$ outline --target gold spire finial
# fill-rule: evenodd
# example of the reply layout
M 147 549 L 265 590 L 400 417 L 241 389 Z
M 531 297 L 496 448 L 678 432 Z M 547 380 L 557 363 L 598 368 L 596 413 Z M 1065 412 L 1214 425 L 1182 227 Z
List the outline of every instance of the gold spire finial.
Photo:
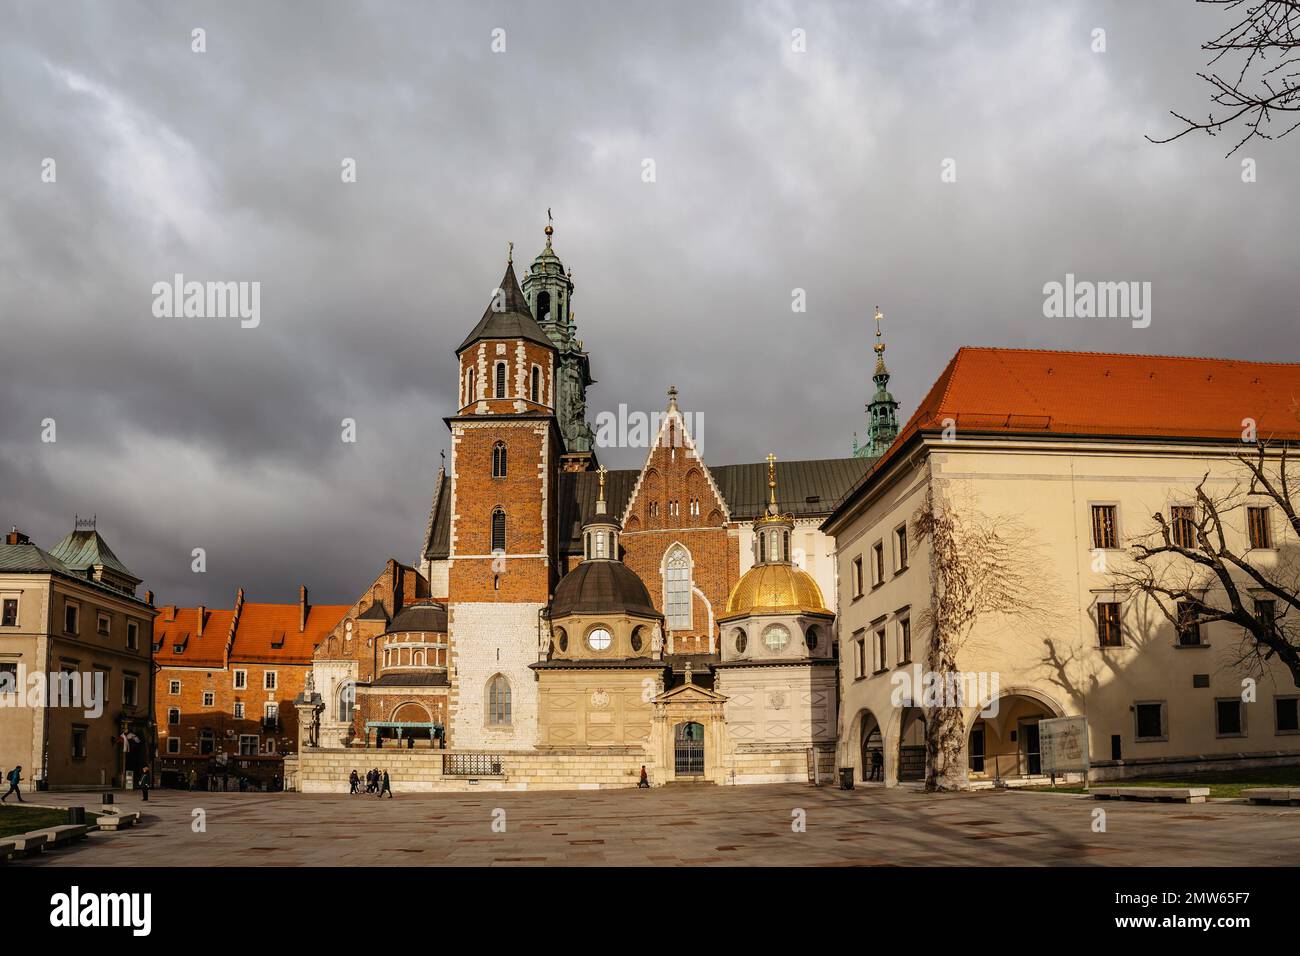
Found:
M 775 470 L 776 455 L 770 452 L 766 457 L 768 464 L 768 479 L 770 500 L 769 503 L 769 511 L 772 515 L 777 513 L 776 483 Z
M 597 470 L 598 474 L 598 502 L 605 502 L 605 486 L 607 470 L 602 464 Z
M 553 234 L 553 220 L 550 207 L 547 208 L 547 216 L 548 222 L 544 230 L 544 233 L 547 238 L 547 246 L 549 247 L 551 243 L 551 237 Z
M 885 372 L 883 355 L 885 351 L 885 346 L 882 339 L 881 324 L 881 320 L 885 317 L 877 305 L 874 318 L 876 326 L 875 336 L 876 341 L 873 347 L 877 357 L 876 364 L 876 373 Z

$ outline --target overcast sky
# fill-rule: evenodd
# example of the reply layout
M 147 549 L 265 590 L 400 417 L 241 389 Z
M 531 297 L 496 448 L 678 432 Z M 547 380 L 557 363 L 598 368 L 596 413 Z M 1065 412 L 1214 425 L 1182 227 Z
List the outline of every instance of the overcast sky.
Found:
M 588 408 L 658 411 L 675 383 L 684 409 L 702 413 L 709 463 L 847 456 L 870 392 L 872 306 L 884 309 L 892 385 L 906 417 L 958 346 L 969 344 L 1284 359 L 1296 357 L 1295 232 L 1300 135 L 1225 159 L 1227 137 L 1151 145 L 1142 136 L 1172 131 L 1169 108 L 1206 113 L 1200 44 L 1223 28 L 1223 12 L 1182 0 L 1160 2 L 596 3 L 6 3 L 0 49 L 0 516 L 49 548 L 86 513 L 160 602 L 229 607 L 240 584 L 254 601 L 290 601 L 304 582 L 318 601 L 352 602 L 390 558 L 416 559 L 456 390 L 454 349 L 484 311 L 512 239 L 521 265 L 541 250 L 547 207 L 555 211 L 555 249 L 574 274 L 576 319 L 597 379 Z M 1043 285 L 1065 277 L 1152 282 L 1152 324 L 1043 317 Z M 181 272 L 189 279 L 261 282 L 261 322 L 154 317 L 152 285 Z M 611 467 L 639 466 L 643 449 L 603 451 Z M 1258 182 L 1241 182 L 1242 156 L 1257 160 Z M 207 549 L 207 573 L 191 573 L 193 548 Z M 357 420 L 357 443 L 340 440 L 342 418 Z M 356 159 L 357 182 L 340 181 L 343 158 Z M 806 289 L 807 312 L 791 312 L 794 288 Z M 192 29 L 206 30 L 206 53 L 192 52 Z M 42 442 L 42 420 L 55 419 L 56 442 Z M 1106 30 L 1106 52 L 1092 52 L 1094 28 Z M 41 182 L 44 159 L 55 159 L 56 182 Z M 791 50 L 793 30 L 806 31 L 806 53 Z M 956 182 L 942 182 L 944 160 L 955 160 Z M 654 159 L 655 182 L 643 182 L 643 160 Z

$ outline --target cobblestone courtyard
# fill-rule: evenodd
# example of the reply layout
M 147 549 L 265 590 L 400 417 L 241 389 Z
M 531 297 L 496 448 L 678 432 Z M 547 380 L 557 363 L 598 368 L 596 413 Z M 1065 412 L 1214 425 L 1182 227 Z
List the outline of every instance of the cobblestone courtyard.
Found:
M 695 787 L 555 793 L 496 792 L 399 795 L 392 800 L 363 796 L 155 791 L 147 804 L 133 794 L 118 797 L 123 809 L 145 811 L 141 826 L 115 834 L 95 834 L 83 844 L 51 852 L 15 865 L 175 866 L 544 865 L 1169 865 L 1196 866 L 1300 864 L 1300 808 L 1098 802 L 1075 796 L 991 791 L 934 796 L 907 790 L 814 788 L 795 785 L 741 787 Z M 98 807 L 99 796 L 57 794 L 56 802 Z M 191 832 L 192 810 L 206 810 L 207 833 Z M 1094 809 L 1105 808 L 1107 833 L 1092 832 Z M 797 809 L 806 813 L 806 833 L 791 830 Z M 505 833 L 493 831 L 494 810 L 504 810 Z

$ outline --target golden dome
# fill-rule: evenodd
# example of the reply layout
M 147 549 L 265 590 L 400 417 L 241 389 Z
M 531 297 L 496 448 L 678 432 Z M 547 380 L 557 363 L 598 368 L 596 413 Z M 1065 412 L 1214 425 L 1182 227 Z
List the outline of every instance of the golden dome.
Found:
M 754 566 L 742 576 L 731 591 L 723 617 L 728 617 L 760 613 L 808 613 L 832 615 L 826 607 L 819 587 L 811 575 L 788 564 L 775 563 Z

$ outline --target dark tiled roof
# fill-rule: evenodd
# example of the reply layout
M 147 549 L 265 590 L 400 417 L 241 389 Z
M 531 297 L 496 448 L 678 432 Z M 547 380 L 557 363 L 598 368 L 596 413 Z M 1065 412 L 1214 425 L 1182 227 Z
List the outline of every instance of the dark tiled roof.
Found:
M 381 620 L 386 623 L 390 620 L 386 610 L 383 606 L 382 602 L 376 601 L 362 613 L 358 615 L 358 620 Z
M 798 517 L 827 515 L 834 505 L 865 473 L 875 459 L 851 458 L 776 462 L 778 502 L 782 512 L 789 512 Z M 767 463 L 759 463 L 713 466 L 710 470 L 734 520 L 748 520 L 760 517 L 768 501 L 768 484 Z
M 838 500 L 850 491 L 871 466 L 875 459 L 844 458 L 836 459 L 776 462 L 778 493 L 782 510 L 791 512 L 797 517 L 823 517 L 829 514 Z M 558 484 L 560 552 L 564 554 L 581 554 L 581 526 L 594 516 L 599 479 L 595 472 L 560 472 Z M 767 463 L 710 466 L 710 470 L 734 520 L 751 520 L 761 515 L 767 500 Z M 449 556 L 450 478 L 445 477 L 425 554 L 428 559 L 444 559 Z M 640 473 L 639 468 L 606 472 L 606 495 L 608 514 L 617 519 L 621 518 Z
M 370 683 L 370 687 L 406 687 L 449 686 L 448 674 L 443 670 L 420 670 L 416 671 L 395 672 L 385 673 Z
M 551 604 L 551 615 L 553 619 L 576 613 L 591 613 L 596 614 L 625 612 L 631 614 L 659 618 L 658 614 L 640 577 L 620 561 L 608 560 L 591 560 L 583 562 L 563 577 L 557 585 Z
M 448 626 L 448 615 L 445 605 L 430 602 L 408 606 L 400 610 L 387 629 L 387 633 L 414 632 L 425 632 L 446 633 Z
M 495 296 L 479 322 L 456 351 L 458 355 L 478 341 L 488 339 L 524 339 L 554 349 L 554 344 L 533 317 L 514 272 L 513 263 L 509 263 L 499 288 L 504 292 L 502 312 L 494 310 Z

